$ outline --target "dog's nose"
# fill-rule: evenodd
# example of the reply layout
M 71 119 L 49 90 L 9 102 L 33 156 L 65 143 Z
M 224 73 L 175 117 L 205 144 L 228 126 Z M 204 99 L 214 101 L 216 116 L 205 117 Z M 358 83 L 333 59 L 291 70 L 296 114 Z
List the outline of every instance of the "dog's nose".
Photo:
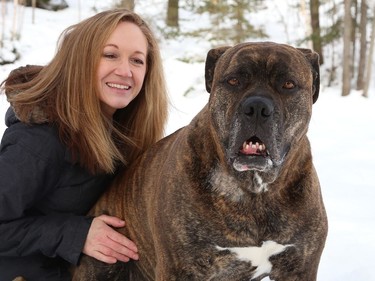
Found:
M 247 116 L 252 117 L 256 117 L 267 118 L 271 116 L 273 114 L 274 110 L 274 105 L 271 99 L 264 97 L 254 96 L 256 97 L 250 97 L 245 100 L 242 106 L 243 110 L 243 111 Z

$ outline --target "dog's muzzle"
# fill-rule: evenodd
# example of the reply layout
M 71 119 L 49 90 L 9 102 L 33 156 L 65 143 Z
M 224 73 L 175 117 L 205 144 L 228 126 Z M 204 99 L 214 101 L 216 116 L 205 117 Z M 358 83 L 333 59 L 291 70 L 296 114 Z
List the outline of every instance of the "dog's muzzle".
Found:
M 237 137 L 240 138 L 241 144 L 239 147 L 233 162 L 233 167 L 238 171 L 256 170 L 261 171 L 265 171 L 272 167 L 272 162 L 266 142 L 263 138 L 268 135 L 267 140 L 271 134 L 270 128 L 272 128 L 272 123 L 274 112 L 274 104 L 272 100 L 266 97 L 256 96 L 251 96 L 244 101 L 241 106 L 242 113 L 241 117 L 243 125 L 242 130 Z

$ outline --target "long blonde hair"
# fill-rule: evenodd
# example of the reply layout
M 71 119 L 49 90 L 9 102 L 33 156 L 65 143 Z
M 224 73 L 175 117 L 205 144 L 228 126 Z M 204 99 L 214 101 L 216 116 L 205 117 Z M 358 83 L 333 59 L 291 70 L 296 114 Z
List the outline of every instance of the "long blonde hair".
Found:
M 125 9 L 115 9 L 102 12 L 68 28 L 61 34 L 56 54 L 49 64 L 31 74 L 32 80 L 21 83 L 10 83 L 10 77 L 2 83 L 8 98 L 20 121 L 28 123 L 40 123 L 46 120 L 33 120 L 29 118 L 36 109 L 41 110 L 49 123 L 57 125 L 59 131 L 60 139 L 70 148 L 75 160 L 92 172 L 114 172 L 118 162 L 125 164 L 131 162 L 143 151 L 162 137 L 164 133 L 164 126 L 166 122 L 168 101 L 160 52 L 157 41 L 146 23 L 136 14 Z M 113 123 L 109 122 L 101 111 L 100 106 L 97 78 L 97 70 L 104 45 L 115 28 L 121 21 L 128 21 L 137 25 L 148 40 L 147 70 L 142 89 L 136 98 L 125 108 L 117 110 L 113 118 Z

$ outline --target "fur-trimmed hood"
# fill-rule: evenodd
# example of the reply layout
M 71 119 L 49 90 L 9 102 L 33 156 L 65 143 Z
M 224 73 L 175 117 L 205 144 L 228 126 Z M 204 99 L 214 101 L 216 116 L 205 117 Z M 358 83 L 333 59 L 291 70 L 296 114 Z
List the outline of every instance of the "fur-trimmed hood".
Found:
M 8 77 L 5 82 L 5 93 L 9 101 L 13 96 L 18 94 L 19 91 L 11 89 L 13 85 L 15 85 L 28 82 L 32 80 L 41 70 L 44 66 L 32 65 L 28 65 L 21 67 L 17 68 L 11 71 Z M 41 106 L 35 106 L 29 112 L 27 120 L 22 120 L 28 123 L 32 123 L 36 124 L 47 123 L 48 119 Z M 11 106 L 8 110 L 5 117 L 5 122 L 8 127 L 18 121 L 17 113 L 22 105 L 16 105 L 10 101 Z

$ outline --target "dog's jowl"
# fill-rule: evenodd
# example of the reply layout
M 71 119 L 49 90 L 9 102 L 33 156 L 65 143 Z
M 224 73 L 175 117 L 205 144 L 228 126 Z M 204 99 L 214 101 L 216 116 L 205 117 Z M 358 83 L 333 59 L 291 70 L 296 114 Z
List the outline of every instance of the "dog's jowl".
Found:
M 327 220 L 317 175 L 313 165 L 309 141 L 306 135 L 312 112 L 313 103 L 317 101 L 319 92 L 319 66 L 318 55 L 310 50 L 268 42 L 239 44 L 233 47 L 224 47 L 211 50 L 207 55 L 205 75 L 207 90 L 210 94 L 209 102 L 190 124 L 152 146 L 128 169 L 120 174 L 92 211 L 93 215 L 105 212 L 126 219 L 127 225 L 121 231 L 136 243 L 140 252 L 140 261 L 106 265 L 85 256 L 75 272 L 75 280 L 156 280 L 161 281 L 206 280 L 227 281 L 260 280 L 265 277 L 278 281 L 316 281 L 317 272 L 327 233 Z

